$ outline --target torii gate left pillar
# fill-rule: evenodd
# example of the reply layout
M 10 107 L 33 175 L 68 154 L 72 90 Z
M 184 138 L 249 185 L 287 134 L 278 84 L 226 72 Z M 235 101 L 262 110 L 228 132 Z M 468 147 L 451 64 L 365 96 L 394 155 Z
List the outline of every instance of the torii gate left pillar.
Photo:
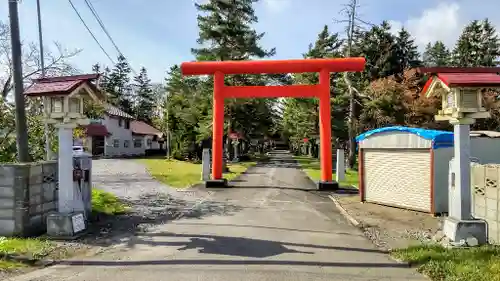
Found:
M 224 61 L 186 62 L 181 64 L 182 75 L 214 75 L 213 113 L 212 160 L 212 179 L 206 182 L 206 187 L 214 187 L 227 186 L 227 182 L 222 176 L 223 135 L 224 117 L 224 98 L 272 98 L 285 97 L 300 98 L 315 97 L 319 99 L 320 107 L 319 121 L 320 129 L 320 148 L 321 180 L 318 184 L 320 190 L 338 188 L 338 184 L 332 180 L 331 110 L 330 97 L 331 88 L 330 77 L 330 72 L 363 71 L 365 63 L 365 58 L 344 58 L 340 59 L 320 59 L 261 61 Z M 224 75 L 231 74 L 249 74 L 304 73 L 307 72 L 319 72 L 319 84 L 315 85 L 267 86 L 224 86 Z

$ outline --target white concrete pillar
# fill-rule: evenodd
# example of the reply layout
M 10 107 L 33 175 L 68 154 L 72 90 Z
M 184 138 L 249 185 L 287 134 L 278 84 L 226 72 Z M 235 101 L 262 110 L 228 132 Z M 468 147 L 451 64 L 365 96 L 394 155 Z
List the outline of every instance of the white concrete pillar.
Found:
M 56 126 L 58 129 L 59 148 L 58 153 L 58 178 L 59 186 L 58 191 L 59 213 L 69 213 L 73 211 L 74 201 L 73 172 L 73 131 L 74 125 L 61 124 Z
M 204 148 L 202 154 L 202 180 L 205 181 L 210 180 L 210 176 L 211 168 L 210 170 L 211 160 L 210 153 L 210 149 L 206 148 Z
M 337 182 L 344 181 L 345 179 L 345 169 L 344 150 L 342 149 L 337 149 L 336 170 L 336 180 Z
M 453 163 L 454 183 L 450 184 L 449 197 L 449 216 L 459 220 L 467 220 L 471 219 L 471 210 L 472 198 L 470 186 L 471 179 L 470 142 L 470 126 L 473 122 L 473 120 L 460 120 L 462 121 L 453 123 L 454 127 L 454 159 Z
M 239 141 L 238 141 L 234 143 L 234 159 L 237 160 L 239 159 Z

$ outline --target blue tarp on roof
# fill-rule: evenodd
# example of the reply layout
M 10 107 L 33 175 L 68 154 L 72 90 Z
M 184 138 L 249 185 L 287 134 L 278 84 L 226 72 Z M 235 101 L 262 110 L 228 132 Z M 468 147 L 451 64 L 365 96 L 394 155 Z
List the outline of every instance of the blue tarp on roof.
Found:
M 368 131 L 356 137 L 356 141 L 359 142 L 373 135 L 384 132 L 398 131 L 402 132 L 406 132 L 410 133 L 415 134 L 425 139 L 432 140 L 432 147 L 434 148 L 453 147 L 453 133 L 446 131 L 434 130 L 418 128 L 414 128 L 401 126 L 394 126 L 388 127 L 380 128 Z

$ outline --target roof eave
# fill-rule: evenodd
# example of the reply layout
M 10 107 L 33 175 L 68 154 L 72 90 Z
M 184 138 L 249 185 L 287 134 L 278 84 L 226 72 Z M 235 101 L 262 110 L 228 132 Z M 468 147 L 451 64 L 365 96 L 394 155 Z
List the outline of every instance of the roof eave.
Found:
M 449 73 L 500 73 L 500 67 L 419 67 L 418 69 L 417 67 L 417 72 L 424 74 L 428 74 Z

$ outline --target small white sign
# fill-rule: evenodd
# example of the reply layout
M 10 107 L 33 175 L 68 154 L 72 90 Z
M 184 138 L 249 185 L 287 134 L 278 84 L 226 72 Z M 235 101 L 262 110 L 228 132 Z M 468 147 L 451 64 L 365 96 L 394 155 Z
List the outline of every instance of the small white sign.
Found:
M 85 220 L 83 214 L 79 214 L 72 216 L 73 233 L 77 233 L 82 231 L 86 229 L 85 225 Z

